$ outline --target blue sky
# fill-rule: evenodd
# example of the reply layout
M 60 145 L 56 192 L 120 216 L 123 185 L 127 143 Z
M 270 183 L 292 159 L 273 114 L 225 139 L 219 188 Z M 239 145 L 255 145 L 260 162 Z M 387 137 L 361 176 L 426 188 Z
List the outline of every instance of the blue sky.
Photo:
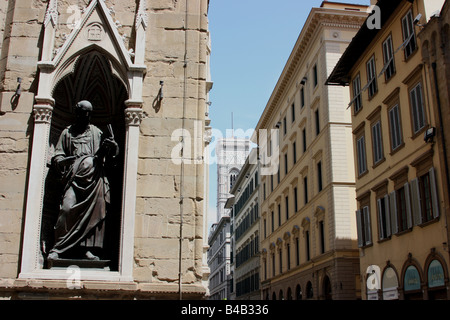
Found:
M 307 18 L 312 7 L 320 7 L 322 0 L 305 1 L 297 0 L 211 0 L 209 11 L 209 27 L 211 35 L 211 75 L 214 86 L 210 93 L 210 100 L 212 104 L 210 110 L 211 126 L 225 135 L 227 129 L 231 129 L 231 118 L 232 112 L 234 128 L 246 131 L 255 127 L 266 105 Z M 217 195 L 217 168 L 213 163 L 210 167 L 210 185 L 209 214 L 215 223 Z M 369 5 L 369 0 L 342 1 L 338 2 L 353 3 Z

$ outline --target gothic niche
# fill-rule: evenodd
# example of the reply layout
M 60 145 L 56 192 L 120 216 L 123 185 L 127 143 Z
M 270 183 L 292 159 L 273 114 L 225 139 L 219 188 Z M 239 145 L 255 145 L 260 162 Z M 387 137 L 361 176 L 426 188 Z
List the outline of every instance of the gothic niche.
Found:
M 111 125 L 115 140 L 119 147 L 119 154 L 115 159 L 114 166 L 105 168 L 111 189 L 111 202 L 105 222 L 104 246 L 102 252 L 102 261 L 109 261 L 106 269 L 112 271 L 118 271 L 119 260 L 120 230 L 122 216 L 122 197 L 124 165 L 125 130 L 124 107 L 128 96 L 126 88 L 119 78 L 113 74 L 111 63 L 106 56 L 97 51 L 91 51 L 79 57 L 73 72 L 62 79 L 54 88 L 53 96 L 55 100 L 49 140 L 49 152 L 46 177 L 41 232 L 41 254 L 45 258 L 55 243 L 54 228 L 58 217 L 63 188 L 59 174 L 50 162 L 61 132 L 68 126 L 74 123 L 75 115 L 74 108 L 78 101 L 87 100 L 91 102 L 93 110 L 90 122 L 101 130 L 107 135 L 109 135 L 108 125 Z M 48 262 L 44 258 L 44 268 L 49 268 Z

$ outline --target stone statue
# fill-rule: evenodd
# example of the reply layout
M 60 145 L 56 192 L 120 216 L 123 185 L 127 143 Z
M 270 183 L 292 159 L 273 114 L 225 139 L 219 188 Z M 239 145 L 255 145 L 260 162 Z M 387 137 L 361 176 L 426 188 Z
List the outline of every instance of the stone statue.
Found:
M 105 137 L 102 131 L 90 123 L 90 118 L 93 108 L 89 101 L 80 101 L 75 108 L 76 120 L 74 124 L 63 130 L 55 149 L 55 153 L 52 162 L 61 174 L 64 187 L 59 214 L 55 227 L 55 243 L 48 256 L 48 260 L 56 260 L 65 257 L 73 259 L 74 255 L 82 255 L 82 259 L 101 260 L 98 256 L 104 244 L 105 220 L 110 199 L 110 186 L 105 174 L 105 165 L 119 154 L 118 144 L 114 140 L 114 136 L 110 128 L 110 137 Z

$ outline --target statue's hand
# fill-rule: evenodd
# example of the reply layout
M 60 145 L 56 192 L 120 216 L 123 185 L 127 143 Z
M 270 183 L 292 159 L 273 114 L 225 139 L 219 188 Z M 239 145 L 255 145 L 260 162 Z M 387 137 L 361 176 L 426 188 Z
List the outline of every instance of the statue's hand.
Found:
M 117 142 L 111 138 L 107 138 L 103 141 L 103 145 L 113 157 L 117 156 L 119 152 L 119 148 Z
M 55 162 L 56 167 L 60 172 L 64 172 L 65 168 L 65 166 L 67 166 L 73 163 L 73 162 L 76 158 L 76 156 L 72 156 L 66 157 L 61 156 L 54 159 L 54 164 Z

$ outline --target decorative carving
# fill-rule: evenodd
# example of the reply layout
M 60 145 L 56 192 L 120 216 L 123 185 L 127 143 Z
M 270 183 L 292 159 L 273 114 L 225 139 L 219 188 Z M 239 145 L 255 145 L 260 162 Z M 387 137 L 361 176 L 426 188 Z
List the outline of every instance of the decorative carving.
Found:
M 102 26 L 98 23 L 94 23 L 90 25 L 89 25 L 87 29 L 87 37 L 89 41 L 101 41 L 104 32 Z
M 141 123 L 143 116 L 143 110 L 140 108 L 136 108 L 130 107 L 125 110 L 125 119 L 127 126 L 139 126 Z
M 44 22 L 45 27 L 47 27 L 47 26 L 50 21 L 52 22 L 52 26 L 54 27 L 57 25 L 58 21 L 57 1 L 58 0 L 50 0 L 45 17 Z
M 140 0 L 139 5 L 138 11 L 137 13 L 135 26 L 137 30 L 138 29 L 140 24 L 142 23 L 144 29 L 146 29 L 148 25 L 148 15 L 146 10 L 147 10 L 146 0 Z
M 204 138 L 204 140 L 208 146 L 211 143 L 212 139 L 212 129 L 207 127 L 205 131 Z
M 34 113 L 35 123 L 50 123 L 52 117 L 53 107 L 52 107 L 48 105 L 35 105 L 33 111 Z

